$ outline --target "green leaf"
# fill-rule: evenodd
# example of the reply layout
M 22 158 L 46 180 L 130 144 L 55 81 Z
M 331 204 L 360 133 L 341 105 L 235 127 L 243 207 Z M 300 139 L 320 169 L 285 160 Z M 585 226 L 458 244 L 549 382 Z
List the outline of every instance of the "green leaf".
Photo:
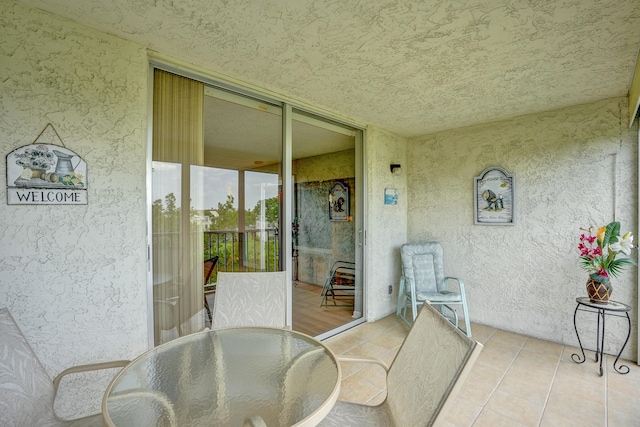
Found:
M 602 248 L 603 247 L 611 243 L 612 242 L 610 242 L 612 238 L 616 238 L 619 236 L 620 230 L 620 223 L 615 221 L 610 223 L 609 223 L 606 228 L 605 233 L 602 244 Z

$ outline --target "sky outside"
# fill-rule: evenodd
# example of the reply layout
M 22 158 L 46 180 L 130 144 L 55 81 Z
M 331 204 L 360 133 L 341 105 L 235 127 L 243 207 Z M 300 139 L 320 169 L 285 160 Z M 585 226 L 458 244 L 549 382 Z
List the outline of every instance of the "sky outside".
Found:
M 193 207 L 197 210 L 209 210 L 217 207 L 219 203 L 225 204 L 228 193 L 234 197 L 233 207 L 238 208 L 238 172 L 234 170 L 196 166 L 191 166 L 191 175 L 193 194 L 191 202 Z M 164 202 L 165 196 L 172 193 L 176 196 L 177 205 L 180 206 L 181 181 L 180 164 L 161 162 L 153 162 L 153 176 L 152 197 L 153 201 L 160 199 Z M 245 210 L 253 209 L 260 199 L 264 187 L 264 197 L 268 199 L 278 195 L 278 178 L 277 174 L 255 172 L 245 172 Z M 203 198 L 194 197 L 201 182 Z

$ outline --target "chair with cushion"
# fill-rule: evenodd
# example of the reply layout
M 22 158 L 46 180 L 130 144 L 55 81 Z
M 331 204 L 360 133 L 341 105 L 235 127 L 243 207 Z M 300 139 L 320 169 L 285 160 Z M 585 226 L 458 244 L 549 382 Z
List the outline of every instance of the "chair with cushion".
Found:
M 219 258 L 217 255 L 212 258 L 205 260 L 203 265 L 204 269 L 203 271 L 204 283 L 204 290 L 205 294 L 204 299 L 204 306 L 208 316 L 209 321 L 210 325 L 212 321 L 212 314 L 207 300 L 206 293 L 211 292 L 215 292 L 216 286 L 215 284 L 209 286 L 208 282 L 210 278 L 216 264 Z
M 406 312 L 408 307 L 411 306 L 413 322 L 418 312 L 418 306 L 426 302 L 432 305 L 439 306 L 441 315 L 446 316 L 458 327 L 458 313 L 451 305 L 461 305 L 464 317 L 466 334 L 471 338 L 471 330 L 463 281 L 458 278 L 445 276 L 443 265 L 443 248 L 438 242 L 428 242 L 424 243 L 408 243 L 401 246 L 402 269 L 403 273 L 400 282 L 397 306 L 397 315 L 410 325 Z M 449 289 L 449 282 L 457 283 L 457 289 Z
M 63 371 L 52 381 L 11 315 L 8 309 L 2 308 L 0 312 L 0 426 L 24 427 L 41 426 L 102 426 L 101 414 L 70 420 L 59 419 L 54 410 L 54 402 L 61 379 L 65 376 L 70 374 L 94 370 L 119 368 L 126 365 L 129 361 L 117 361 L 78 366 Z
M 283 328 L 286 326 L 286 279 L 285 272 L 245 272 L 239 273 L 219 272 L 215 299 L 214 304 L 212 328 L 217 329 L 238 326 L 259 326 Z
M 443 421 L 470 370 L 482 349 L 482 345 L 469 338 L 428 304 L 424 304 L 391 365 L 388 370 L 384 362 L 376 359 L 347 356 L 338 356 L 338 361 L 377 364 L 386 370 L 387 397 L 378 407 L 338 401 L 332 410 L 319 425 L 323 427 L 361 426 L 372 427 L 391 427 L 430 426 Z

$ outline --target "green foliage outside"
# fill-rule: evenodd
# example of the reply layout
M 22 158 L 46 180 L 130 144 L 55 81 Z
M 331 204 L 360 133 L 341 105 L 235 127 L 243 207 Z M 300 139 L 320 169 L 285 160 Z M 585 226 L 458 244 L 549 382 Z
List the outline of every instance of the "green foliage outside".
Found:
M 203 237 L 204 247 L 204 260 L 216 255 L 220 256 L 217 270 L 224 271 L 238 271 L 240 267 L 240 242 L 238 242 L 238 210 L 233 206 L 234 200 L 233 196 L 229 195 L 224 203 L 218 203 L 217 208 L 203 212 L 190 209 L 190 217 L 209 217 L 208 231 L 227 231 L 227 233 L 205 233 Z M 165 198 L 164 202 L 160 199 L 155 200 L 152 205 L 152 216 L 154 233 L 158 236 L 168 235 L 167 238 L 181 231 L 180 227 L 181 209 L 176 206 L 176 196 L 171 192 Z M 245 211 L 245 235 L 243 252 L 245 256 L 244 262 L 249 270 L 260 270 L 259 261 L 262 248 L 258 226 L 262 201 L 259 201 L 253 208 Z M 277 251 L 279 246 L 273 230 L 278 228 L 279 207 L 278 198 L 274 197 L 265 200 L 265 228 L 271 229 L 265 251 L 266 263 L 265 267 L 266 271 L 277 271 Z M 216 282 L 215 271 L 210 281 Z

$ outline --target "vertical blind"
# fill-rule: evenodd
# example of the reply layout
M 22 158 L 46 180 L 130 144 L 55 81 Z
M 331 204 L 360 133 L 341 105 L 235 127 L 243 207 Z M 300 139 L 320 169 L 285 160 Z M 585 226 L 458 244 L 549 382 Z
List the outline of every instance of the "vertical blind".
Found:
M 154 324 L 155 345 L 160 344 L 176 337 L 197 331 L 203 327 L 203 225 L 191 220 L 191 205 L 193 197 L 201 197 L 202 183 L 192 182 L 191 167 L 203 164 L 204 142 L 203 119 L 204 87 L 202 83 L 164 71 L 155 69 L 154 73 L 152 146 L 153 174 L 152 182 L 154 198 L 161 197 L 153 202 L 152 224 L 153 236 Z

